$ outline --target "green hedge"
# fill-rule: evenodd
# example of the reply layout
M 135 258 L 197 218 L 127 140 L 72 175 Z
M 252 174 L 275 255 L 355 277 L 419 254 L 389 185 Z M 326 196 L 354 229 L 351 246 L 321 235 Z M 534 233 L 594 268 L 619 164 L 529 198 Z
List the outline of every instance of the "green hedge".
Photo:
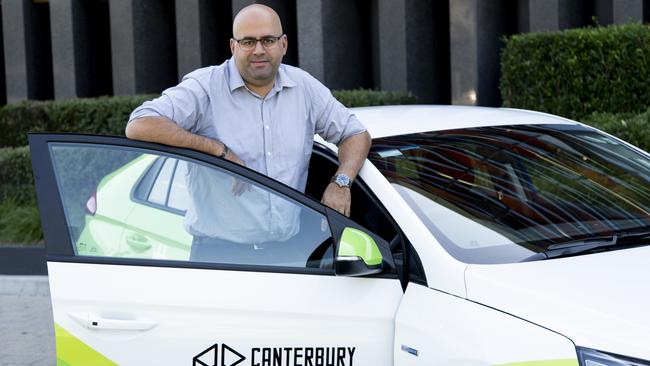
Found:
M 0 109 L 0 129 L 5 132 L 0 138 L 0 146 L 22 146 L 27 144 L 27 133 L 44 131 L 57 132 L 71 132 L 114 135 L 122 135 L 128 118 L 133 109 L 153 96 L 130 96 L 87 98 L 59 101 L 29 101 L 8 105 Z
M 0 202 L 11 201 L 17 204 L 35 204 L 35 192 L 29 150 L 27 146 L 15 148 L 0 148 Z
M 144 101 L 157 97 L 152 95 L 108 97 L 77 99 L 62 101 L 29 101 L 10 105 L 0 108 L 0 129 L 3 133 L 0 137 L 0 146 L 24 146 L 27 142 L 27 133 L 43 131 L 56 132 L 71 132 L 112 135 L 123 135 L 125 125 L 131 112 Z M 350 107 L 376 105 L 399 104 L 411 104 L 415 102 L 415 97 L 405 92 L 388 92 L 358 89 L 360 90 L 351 90 L 333 91 L 333 95 L 345 105 Z
M 617 114 L 597 112 L 583 119 L 584 123 L 586 123 L 609 133 L 645 150 L 650 152 L 650 108 L 640 114 L 627 113 Z
M 500 87 L 504 106 L 542 111 L 577 119 L 587 116 L 594 112 L 629 113 L 644 111 L 650 104 L 650 27 L 639 24 L 628 24 L 593 28 L 575 29 L 550 33 L 534 33 L 515 35 L 506 39 L 506 44 L 502 52 Z
M 356 89 L 354 90 L 338 90 L 332 91 L 333 96 L 347 107 L 358 107 L 384 105 L 393 105 L 414 104 L 417 98 L 410 93 L 399 91 L 382 91 L 363 89 Z

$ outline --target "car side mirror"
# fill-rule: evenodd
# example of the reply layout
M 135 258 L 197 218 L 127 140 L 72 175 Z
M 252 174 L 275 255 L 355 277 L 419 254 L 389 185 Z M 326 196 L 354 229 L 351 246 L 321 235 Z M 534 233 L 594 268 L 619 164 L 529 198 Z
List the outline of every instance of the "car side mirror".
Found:
M 361 230 L 349 227 L 345 227 L 338 241 L 339 244 L 335 259 L 335 274 L 341 276 L 362 276 L 374 274 L 382 272 L 383 268 L 383 258 L 379 248 L 374 239 L 368 234 Z

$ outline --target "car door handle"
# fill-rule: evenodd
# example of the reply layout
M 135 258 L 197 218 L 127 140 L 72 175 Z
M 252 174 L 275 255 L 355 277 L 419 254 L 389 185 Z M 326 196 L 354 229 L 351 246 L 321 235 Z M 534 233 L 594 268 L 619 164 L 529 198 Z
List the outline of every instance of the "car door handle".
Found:
M 100 316 L 96 314 L 73 312 L 67 314 L 83 326 L 89 329 L 108 330 L 126 330 L 141 331 L 148 330 L 156 326 L 158 323 L 153 321 L 145 320 L 114 319 Z
M 147 237 L 141 234 L 136 233 L 132 232 L 128 232 L 126 236 L 126 241 L 128 245 L 137 250 L 142 251 L 150 249 L 152 245 L 148 241 Z

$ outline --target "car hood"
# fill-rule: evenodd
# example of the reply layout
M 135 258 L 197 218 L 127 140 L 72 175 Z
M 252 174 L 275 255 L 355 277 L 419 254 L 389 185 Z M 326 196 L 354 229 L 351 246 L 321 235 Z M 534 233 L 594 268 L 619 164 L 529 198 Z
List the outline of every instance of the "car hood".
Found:
M 469 299 L 534 323 L 568 337 L 575 345 L 643 359 L 650 360 L 650 348 L 647 343 L 650 338 L 650 246 L 565 258 L 501 265 L 470 265 L 466 271 L 467 295 Z

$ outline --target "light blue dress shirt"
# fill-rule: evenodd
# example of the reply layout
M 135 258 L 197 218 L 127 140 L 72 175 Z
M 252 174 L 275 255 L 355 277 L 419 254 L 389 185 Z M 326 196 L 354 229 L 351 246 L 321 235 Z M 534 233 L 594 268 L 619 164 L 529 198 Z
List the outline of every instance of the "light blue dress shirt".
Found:
M 246 87 L 233 58 L 220 65 L 199 69 L 185 76 L 180 84 L 164 91 L 160 97 L 144 103 L 131 113 L 130 120 L 147 116 L 165 116 L 188 131 L 223 142 L 245 162 L 246 166 L 303 192 L 306 186 L 308 165 L 312 151 L 314 134 L 318 134 L 330 143 L 338 144 L 348 137 L 367 130 L 351 112 L 333 97 L 328 88 L 306 72 L 298 68 L 282 64 L 279 69 L 273 89 L 263 98 Z M 186 227 L 191 234 L 218 237 L 239 242 L 256 242 L 252 238 L 263 234 L 251 227 L 232 227 L 237 233 L 230 233 L 207 223 L 206 217 L 211 217 L 211 222 L 223 222 L 221 216 L 235 207 L 225 208 L 222 202 L 211 205 L 205 201 L 217 186 L 204 184 L 216 178 L 208 179 L 209 172 L 189 167 L 188 188 L 191 200 L 186 217 Z M 259 189 L 253 189 L 238 197 L 237 212 L 243 212 L 238 222 L 245 226 L 244 220 L 253 223 L 259 228 L 267 228 L 264 235 L 270 240 L 282 240 L 295 234 L 298 208 L 289 208 L 293 203 L 272 194 L 263 200 Z M 260 223 L 261 217 L 272 218 L 267 223 Z M 250 220 L 244 219 L 247 212 Z

